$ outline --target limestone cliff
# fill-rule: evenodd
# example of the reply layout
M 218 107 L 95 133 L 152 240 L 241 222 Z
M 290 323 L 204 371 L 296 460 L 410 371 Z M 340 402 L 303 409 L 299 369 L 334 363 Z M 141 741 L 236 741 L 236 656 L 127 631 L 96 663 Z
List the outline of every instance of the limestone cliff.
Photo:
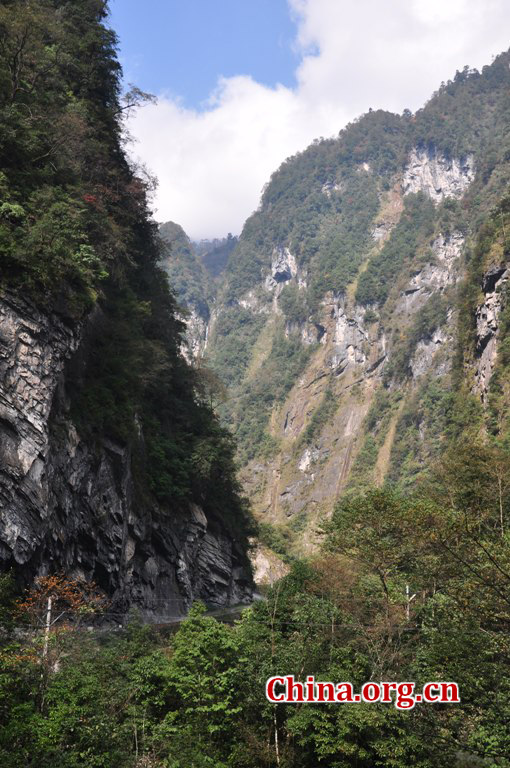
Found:
M 403 184 L 404 193 L 407 194 L 422 191 L 437 203 L 448 197 L 460 198 L 466 191 L 474 177 L 474 159 L 472 155 L 460 158 L 448 157 L 441 153 L 433 146 L 425 147 L 421 146 L 413 149 L 411 153 L 404 173 Z
M 508 281 L 508 263 L 491 265 L 483 275 L 481 287 L 483 299 L 476 309 L 476 363 L 475 378 L 473 388 L 480 396 L 483 402 L 487 401 L 490 388 L 490 383 L 496 362 L 498 342 L 500 335 L 499 319 L 504 303 L 506 286 Z

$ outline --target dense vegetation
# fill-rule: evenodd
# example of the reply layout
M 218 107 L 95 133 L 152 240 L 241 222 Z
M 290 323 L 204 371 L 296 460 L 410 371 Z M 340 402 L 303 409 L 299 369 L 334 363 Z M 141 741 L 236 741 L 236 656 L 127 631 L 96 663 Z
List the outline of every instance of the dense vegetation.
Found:
M 355 275 L 369 243 L 370 229 L 379 204 L 379 196 L 390 189 L 412 146 L 434 146 L 449 156 L 462 157 L 475 152 L 482 172 L 474 188 L 471 201 L 483 216 L 488 210 L 479 190 L 488 184 L 497 196 L 504 189 L 504 175 L 494 171 L 508 162 L 509 134 L 507 87 L 509 78 L 507 54 L 503 54 L 480 72 L 466 68 L 438 90 L 426 105 L 413 116 L 406 110 L 401 116 L 381 111 L 371 111 L 342 130 L 337 138 L 317 141 L 303 152 L 286 160 L 273 175 L 263 194 L 260 207 L 247 221 L 235 253 L 228 266 L 229 285 L 228 298 L 239 297 L 257 284 L 270 263 L 273 248 L 287 246 L 312 276 L 305 299 L 312 311 L 327 290 L 342 292 Z M 378 282 L 381 277 L 387 286 L 395 272 L 386 275 L 381 263 L 391 258 L 388 252 L 387 259 L 379 257 L 363 280 Z M 422 200 L 414 204 L 410 199 L 407 216 L 421 215 L 430 222 L 430 202 Z M 410 244 L 404 221 L 401 237 L 404 252 L 392 269 L 397 270 Z M 378 301 L 383 297 L 368 295 L 359 300 Z M 426 228 L 425 220 L 418 224 Z
M 210 290 L 204 266 L 195 252 L 193 245 L 181 227 L 173 222 L 167 222 L 159 227 L 159 231 L 162 241 L 162 265 L 167 273 L 171 285 L 179 301 L 186 307 L 192 306 L 205 320 L 209 319 Z
M 403 214 L 391 237 L 380 252 L 371 259 L 368 269 L 360 275 L 356 295 L 356 299 L 362 304 L 383 304 L 388 297 L 390 291 L 404 266 L 408 266 L 415 260 L 423 243 L 430 241 L 434 231 L 434 204 L 422 194 L 408 196 Z
M 72 415 L 82 434 L 92 443 L 108 437 L 131 449 L 139 511 L 156 499 L 169 508 L 195 500 L 224 522 L 244 542 L 249 529 L 246 507 L 235 478 L 232 442 L 207 404 L 207 385 L 180 355 L 184 325 L 176 318 L 176 303 L 160 265 L 160 246 L 148 206 L 149 181 L 128 164 L 123 149 L 122 114 L 145 97 L 135 89 L 122 97 L 115 35 L 105 24 L 107 9 L 104 0 L 66 1 L 46 0 L 36 3 L 8 0 L 0 9 L 0 286 L 36 303 L 42 309 L 57 312 L 73 325 L 95 309 L 79 359 L 72 364 L 68 378 Z
M 194 248 L 196 253 L 201 260 L 208 273 L 214 278 L 219 278 L 225 269 L 230 255 L 236 246 L 239 239 L 228 232 L 227 238 L 216 238 L 212 240 L 203 240 L 194 243 Z
M 510 197 L 507 193 L 484 221 L 475 243 L 468 256 L 466 279 L 463 284 L 460 299 L 459 337 L 455 369 L 457 387 L 461 380 L 464 366 L 473 367 L 478 353 L 476 334 L 476 308 L 479 303 L 484 274 L 493 272 L 497 278 L 502 276 L 510 253 Z M 509 413 L 510 403 L 508 398 L 507 385 L 510 369 L 508 338 L 510 311 L 507 282 L 505 281 L 499 290 L 501 302 L 500 325 L 498 352 L 495 367 L 491 381 L 488 406 L 488 427 L 490 433 L 499 444 L 508 445 L 510 430 Z
M 246 223 L 238 245 L 229 263 L 226 276 L 228 280 L 227 299 L 240 297 L 248 290 L 256 286 L 265 270 L 269 267 L 274 247 L 287 245 L 300 264 L 308 269 L 313 278 L 304 294 L 305 305 L 311 313 L 316 310 L 319 301 L 327 290 L 342 292 L 356 274 L 370 239 L 370 226 L 378 208 L 379 174 L 383 179 L 385 189 L 389 187 L 389 179 L 405 158 L 401 127 L 403 118 L 381 111 L 368 114 L 342 131 L 339 138 L 316 142 L 304 152 L 287 160 L 272 177 L 263 194 L 260 208 Z
M 173 636 L 158 635 L 134 622 L 123 632 L 54 632 L 45 657 L 40 632 L 27 627 L 24 636 L 13 635 L 13 624 L 21 624 L 5 579 L 2 583 L 2 637 L 0 697 L 0 760 L 5 768 L 31 766 L 69 768 L 186 768 L 190 766 L 307 768 L 351 766 L 358 768 L 422 766 L 426 768 L 479 765 L 502 768 L 510 764 L 509 654 L 509 576 L 510 464 L 508 455 L 479 445 L 456 445 L 437 468 L 429 485 L 409 495 L 374 489 L 340 504 L 325 531 L 322 550 L 312 561 L 295 563 L 288 575 L 271 590 L 267 600 L 249 608 L 235 625 L 220 624 L 197 605 Z M 265 680 L 272 674 L 314 675 L 317 680 L 352 681 L 356 688 L 368 680 L 456 681 L 460 689 L 461 704 L 423 705 L 399 713 L 391 704 L 273 705 L 265 699 Z
M 493 208 L 484 220 L 466 255 L 466 272 L 454 304 L 458 319 L 456 323 L 456 353 L 453 357 L 451 376 L 438 378 L 433 375 L 426 376 L 409 398 L 400 417 L 392 453 L 392 463 L 388 479 L 403 488 L 411 488 L 418 478 L 429 471 L 431 462 L 439 457 L 449 445 L 463 435 L 464 439 L 471 440 L 484 433 L 491 445 L 508 449 L 509 429 L 508 415 L 509 409 L 508 382 L 509 377 L 508 344 L 508 307 L 506 282 L 500 290 L 501 310 L 498 321 L 499 327 L 498 352 L 485 408 L 469 383 L 481 350 L 477 347 L 485 341 L 477 339 L 476 324 L 477 308 L 483 300 L 484 275 L 494 271 L 496 276 L 501 275 L 507 262 L 510 248 L 507 231 L 509 207 L 507 194 Z M 396 350 L 386 372 L 387 383 L 392 378 L 401 381 L 406 379 L 410 358 L 418 340 L 429 338 L 434 329 L 445 323 L 447 304 L 444 296 L 434 295 L 416 314 L 406 333 L 406 337 Z

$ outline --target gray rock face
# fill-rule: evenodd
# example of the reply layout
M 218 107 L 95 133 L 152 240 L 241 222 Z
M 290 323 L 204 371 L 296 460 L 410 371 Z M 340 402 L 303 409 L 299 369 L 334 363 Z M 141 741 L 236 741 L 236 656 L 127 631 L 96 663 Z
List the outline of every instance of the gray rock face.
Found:
M 455 232 L 447 236 L 439 235 L 432 244 L 433 260 L 425 266 L 411 278 L 397 302 L 396 313 L 407 316 L 413 314 L 422 307 L 431 296 L 436 293 L 442 293 L 450 286 L 455 284 L 459 277 L 459 259 L 465 239 L 460 232 Z
M 386 352 L 384 335 L 374 341 L 365 325 L 365 308 L 356 304 L 352 309 L 348 309 L 345 297 L 341 296 L 329 305 L 325 302 L 335 323 L 333 335 L 333 353 L 329 359 L 329 365 L 338 375 L 354 367 L 360 367 L 360 373 L 370 373 L 381 365 L 384 361 Z
M 271 310 L 267 303 L 262 300 L 255 290 L 249 290 L 242 298 L 238 300 L 238 304 L 243 308 L 249 310 L 255 314 L 269 314 Z
M 387 222 L 378 222 L 374 227 L 371 233 L 371 235 L 374 241 L 378 242 L 385 239 L 391 231 L 391 224 Z
M 332 181 L 331 180 L 326 182 L 322 186 L 321 190 L 327 197 L 331 197 L 334 193 L 342 191 L 343 187 L 340 182 Z
M 428 372 L 431 368 L 435 360 L 437 352 L 450 340 L 443 328 L 437 328 L 433 333 L 430 338 L 419 341 L 410 364 L 410 368 L 414 379 L 416 379 Z M 436 366 L 436 375 L 443 375 L 449 368 L 449 361 L 448 359 L 440 366 Z
M 499 317 L 502 307 L 502 290 L 508 280 L 508 269 L 506 265 L 494 265 L 485 273 L 482 283 L 482 290 L 484 294 L 484 300 L 476 309 L 476 352 L 477 356 L 476 365 L 474 391 L 479 394 L 483 402 L 486 401 L 489 391 L 489 386 L 496 360 L 499 328 Z
M 273 290 L 282 284 L 288 282 L 298 274 L 297 266 L 295 258 L 288 248 L 282 249 L 275 249 L 272 260 L 271 269 L 270 273 L 266 279 L 266 289 Z
M 460 198 L 467 189 L 474 177 L 474 160 L 472 155 L 462 158 L 450 158 L 439 152 L 434 148 L 415 147 L 411 152 L 408 163 L 404 173 L 403 184 L 404 194 L 423 192 L 437 204 L 447 197 Z
M 215 606 L 246 601 L 251 597 L 251 579 L 241 552 L 223 528 L 220 520 L 209 520 L 199 507 L 169 509 L 141 501 L 136 497 L 128 449 L 105 440 L 94 448 L 81 439 L 68 414 L 65 380 L 66 363 L 83 343 L 84 328 L 68 326 L 55 316 L 46 316 L 29 304 L 7 295 L 0 299 L 0 569 L 12 568 L 22 582 L 61 569 L 70 577 L 92 579 L 111 596 L 114 608 L 121 614 L 134 604 L 151 617 L 165 617 L 183 614 L 193 599 L 202 599 Z
M 320 323 L 309 320 L 308 321 L 296 322 L 287 322 L 285 326 L 285 334 L 287 338 L 297 335 L 300 336 L 301 340 L 304 345 L 309 345 L 319 343 L 325 343 L 326 340 L 325 335 L 326 332 L 324 326 Z
M 186 325 L 186 340 L 181 350 L 186 359 L 191 363 L 200 358 L 203 354 L 207 345 L 209 326 L 209 321 L 195 307 L 191 307 L 186 317 L 182 318 Z

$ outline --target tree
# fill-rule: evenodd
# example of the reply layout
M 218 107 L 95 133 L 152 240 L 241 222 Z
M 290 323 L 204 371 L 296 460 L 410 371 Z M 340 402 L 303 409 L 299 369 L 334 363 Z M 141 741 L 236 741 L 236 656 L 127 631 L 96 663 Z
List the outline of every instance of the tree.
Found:
M 174 638 L 164 691 L 169 703 L 169 709 L 157 732 L 160 748 L 165 750 L 169 765 L 173 768 L 187 768 L 190 764 L 200 768 L 212 766 L 219 768 L 227 763 L 228 749 L 241 707 L 234 683 L 236 662 L 239 651 L 237 638 L 232 629 L 210 617 L 205 616 L 205 606 L 198 603 L 193 606 L 187 619 L 183 622 Z
M 18 615 L 27 619 L 35 634 L 41 670 L 40 708 L 44 709 L 48 676 L 57 665 L 61 649 L 58 642 L 59 634 L 78 628 L 84 619 L 90 619 L 104 612 L 108 604 L 107 598 L 97 588 L 93 582 L 83 582 L 67 579 L 62 573 L 38 578 L 32 587 L 28 589 L 26 596 L 18 602 L 17 609 Z M 42 633 L 42 644 L 40 650 L 38 641 Z M 52 644 L 50 654 L 50 640 Z

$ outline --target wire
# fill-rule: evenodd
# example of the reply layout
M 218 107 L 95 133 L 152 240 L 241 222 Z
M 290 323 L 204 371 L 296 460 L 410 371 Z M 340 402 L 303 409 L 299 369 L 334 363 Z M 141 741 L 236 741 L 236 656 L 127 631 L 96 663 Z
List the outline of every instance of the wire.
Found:
M 344 628 L 353 630 L 360 629 L 399 629 L 403 631 L 422 631 L 424 628 L 417 625 L 401 624 L 357 624 L 337 622 L 333 620 L 329 622 L 307 622 L 303 620 L 294 619 L 280 620 L 276 619 L 274 623 L 276 631 L 282 626 L 289 627 L 294 627 L 325 628 L 329 631 Z M 144 621 L 143 624 L 147 626 L 161 626 L 184 622 L 190 618 L 186 615 L 179 615 L 177 616 L 161 616 L 159 622 L 158 617 L 154 617 L 154 621 Z M 110 619 L 120 626 L 124 628 L 129 627 L 129 620 L 124 623 L 119 623 L 119 614 L 111 614 L 102 614 L 96 618 L 100 620 Z M 262 617 L 251 617 L 250 621 L 255 621 L 258 623 L 271 627 L 271 621 Z M 84 623 L 76 627 L 79 629 L 88 629 L 89 626 L 95 629 L 101 629 L 101 626 Z M 221 616 L 217 617 L 211 614 L 205 614 L 205 618 L 217 618 L 221 620 Z M 18 628 L 26 628 L 26 625 L 14 625 Z M 232 616 L 228 618 L 236 618 Z

